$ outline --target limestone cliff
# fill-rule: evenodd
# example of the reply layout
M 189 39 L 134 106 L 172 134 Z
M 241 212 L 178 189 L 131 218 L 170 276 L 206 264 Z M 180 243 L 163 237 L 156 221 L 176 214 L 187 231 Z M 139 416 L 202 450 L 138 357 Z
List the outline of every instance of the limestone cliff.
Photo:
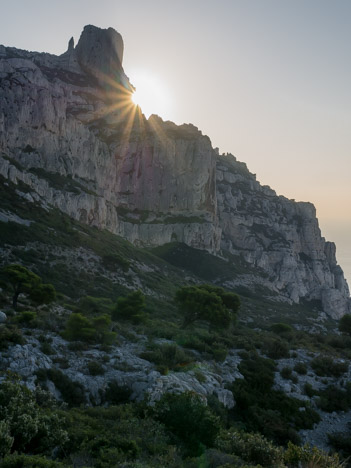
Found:
M 154 115 L 148 121 L 130 101 L 133 88 L 123 69 L 123 39 L 113 28 L 102 30 L 93 26 L 86 26 L 75 48 L 71 38 L 67 51 L 59 57 L 50 54 L 30 52 L 0 45 L 0 174 L 15 183 L 22 182 L 30 188 L 27 198 L 47 206 L 55 206 L 77 219 L 120 235 L 139 245 L 152 246 L 177 241 L 217 254 L 230 253 L 243 256 L 245 260 L 270 276 L 264 283 L 290 301 L 297 302 L 302 298 L 321 300 L 325 311 L 336 318 L 349 310 L 349 292 L 340 267 L 335 263 L 335 245 L 327 242 L 321 236 L 313 205 L 306 203 L 297 203 L 278 196 L 269 187 L 262 187 L 244 165 L 231 156 L 219 156 L 212 147 L 210 140 L 192 125 L 177 126 Z
M 293 201 L 278 195 L 267 186 L 261 186 L 242 162 L 237 162 L 233 155 L 218 157 L 217 170 L 217 192 L 219 223 L 222 229 L 222 239 L 221 248 L 235 254 L 240 254 L 251 264 L 260 268 L 269 274 L 269 280 L 278 293 L 282 293 L 293 302 L 299 302 L 300 298 L 321 301 L 323 309 L 336 318 L 348 312 L 350 307 L 349 290 L 341 268 L 337 265 L 335 253 L 335 243 L 325 241 L 320 232 L 315 207 L 310 203 Z

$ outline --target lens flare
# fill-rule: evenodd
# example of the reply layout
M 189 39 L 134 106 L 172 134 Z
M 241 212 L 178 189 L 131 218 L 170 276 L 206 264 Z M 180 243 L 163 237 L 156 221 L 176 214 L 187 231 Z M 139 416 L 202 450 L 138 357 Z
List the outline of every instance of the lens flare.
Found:
M 147 118 L 152 114 L 156 114 L 165 119 L 170 114 L 171 104 L 170 94 L 167 88 L 162 81 L 157 76 L 144 72 L 135 72 L 132 76 L 131 80 L 136 89 L 132 96 L 133 103 L 141 108 L 141 110 Z

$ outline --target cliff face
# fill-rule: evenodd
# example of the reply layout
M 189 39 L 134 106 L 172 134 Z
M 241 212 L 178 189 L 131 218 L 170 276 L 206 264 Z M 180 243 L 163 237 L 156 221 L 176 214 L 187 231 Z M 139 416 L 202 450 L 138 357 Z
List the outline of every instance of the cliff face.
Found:
M 227 252 L 242 256 L 251 264 L 268 273 L 269 279 L 265 281 L 272 289 L 293 302 L 298 302 L 301 298 L 321 300 L 325 311 L 337 318 L 349 310 L 349 292 L 340 267 L 335 263 L 335 245 L 327 242 L 321 236 L 313 205 L 306 203 L 297 203 L 278 196 L 269 187 L 262 187 L 244 165 L 231 156 L 218 156 L 207 137 L 192 125 L 177 126 L 154 115 L 148 121 L 130 101 L 133 88 L 123 70 L 123 40 L 116 31 L 86 26 L 76 47 L 71 39 L 67 52 L 58 57 L 0 46 L 0 175 L 16 183 L 23 181 L 30 189 L 25 196 L 46 206 L 53 205 L 77 219 L 123 236 L 136 244 L 151 246 L 177 241 L 214 253 Z
M 208 138 L 191 125 L 177 126 L 153 116 L 148 122 L 131 102 L 132 87 L 122 68 L 123 43 L 117 32 L 105 31 L 91 26 L 85 28 L 75 49 L 71 39 L 67 52 L 59 57 L 0 47 L 0 102 L 0 152 L 3 156 L 0 162 L 0 172 L 6 178 L 25 181 L 46 202 L 52 204 L 75 218 L 112 231 L 140 244 L 155 245 L 173 241 L 178 241 L 214 252 L 219 249 L 220 233 L 216 219 L 215 172 L 215 153 Z M 72 188 L 53 183 L 53 174 L 72 178 Z M 21 167 L 11 167 L 11 159 L 17 161 Z
M 323 309 L 336 319 L 349 311 L 349 290 L 342 271 L 336 260 L 334 243 L 325 241 L 320 232 L 315 207 L 310 203 L 292 201 L 282 196 L 277 196 L 275 192 L 267 186 L 261 186 L 247 169 L 245 164 L 239 162 L 231 155 L 218 157 L 217 170 L 217 193 L 219 220 L 222 231 L 221 248 L 242 256 L 251 264 L 264 270 L 269 276 L 269 280 L 279 293 L 283 294 L 293 302 L 299 302 L 300 298 L 308 300 L 321 300 Z

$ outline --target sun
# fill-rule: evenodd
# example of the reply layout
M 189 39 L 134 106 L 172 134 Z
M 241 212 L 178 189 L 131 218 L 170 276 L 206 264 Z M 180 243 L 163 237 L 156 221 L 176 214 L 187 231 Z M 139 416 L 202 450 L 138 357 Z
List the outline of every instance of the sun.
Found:
M 165 119 L 171 114 L 171 103 L 170 92 L 160 78 L 153 74 L 143 71 L 139 71 L 131 75 L 131 81 L 136 89 L 132 96 L 132 100 L 134 104 L 139 106 L 144 114 L 147 118 L 152 114 L 156 114 Z

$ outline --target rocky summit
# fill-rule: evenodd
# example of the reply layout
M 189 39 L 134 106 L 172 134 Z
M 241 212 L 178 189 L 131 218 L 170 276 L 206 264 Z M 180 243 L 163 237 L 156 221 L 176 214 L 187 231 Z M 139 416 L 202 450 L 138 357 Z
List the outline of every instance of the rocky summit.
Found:
M 76 46 L 71 38 L 66 52 L 60 56 L 0 46 L 0 172 L 3 184 L 14 183 L 29 202 L 40 205 L 46 210 L 56 208 L 78 221 L 110 231 L 139 246 L 154 247 L 173 242 L 183 243 L 193 248 L 204 250 L 229 262 L 245 261 L 250 268 L 226 280 L 226 287 L 265 287 L 277 300 L 298 303 L 302 301 L 320 301 L 321 309 L 334 319 L 350 311 L 349 289 L 335 257 L 335 245 L 321 236 L 313 204 L 293 201 L 278 195 L 269 186 L 262 186 L 244 164 L 230 154 L 221 155 L 212 147 L 210 139 L 191 124 L 177 125 L 154 115 L 147 120 L 130 99 L 134 89 L 123 69 L 123 41 L 121 35 L 111 28 L 105 30 L 86 25 Z M 1 219 L 16 221 L 16 209 L 1 212 Z

